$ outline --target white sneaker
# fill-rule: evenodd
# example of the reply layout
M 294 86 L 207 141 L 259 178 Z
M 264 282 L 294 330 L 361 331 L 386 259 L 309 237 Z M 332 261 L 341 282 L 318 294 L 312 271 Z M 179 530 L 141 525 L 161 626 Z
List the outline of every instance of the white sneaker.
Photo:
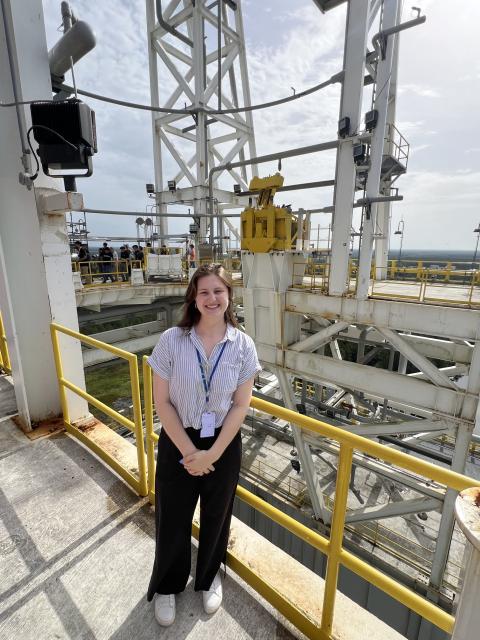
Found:
M 222 591 L 222 584 L 221 579 L 219 573 L 217 573 L 208 591 L 203 591 L 203 603 L 204 609 L 207 614 L 212 614 L 216 612 L 221 605 L 223 592 Z
M 158 623 L 162 626 L 170 626 L 175 621 L 175 595 L 171 594 L 167 595 L 157 594 L 154 607 L 155 611 L 155 617 Z

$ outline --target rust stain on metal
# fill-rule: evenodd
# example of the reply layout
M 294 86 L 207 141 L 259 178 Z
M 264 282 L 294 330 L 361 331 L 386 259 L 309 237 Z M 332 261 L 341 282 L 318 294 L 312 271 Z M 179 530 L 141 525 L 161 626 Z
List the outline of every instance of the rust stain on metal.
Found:
M 75 423 L 74 426 L 84 433 L 85 433 L 94 429 L 96 425 L 100 424 L 100 423 L 97 419 L 93 418 L 91 418 L 81 421 Z
M 477 492 L 474 502 L 475 506 L 479 508 L 480 508 L 480 489 L 478 489 Z
M 33 441 L 61 433 L 65 431 L 63 417 L 60 416 L 33 423 L 32 424 L 32 430 L 28 431 L 25 429 L 23 423 L 19 420 L 14 420 L 18 427 L 23 431 L 27 438 Z

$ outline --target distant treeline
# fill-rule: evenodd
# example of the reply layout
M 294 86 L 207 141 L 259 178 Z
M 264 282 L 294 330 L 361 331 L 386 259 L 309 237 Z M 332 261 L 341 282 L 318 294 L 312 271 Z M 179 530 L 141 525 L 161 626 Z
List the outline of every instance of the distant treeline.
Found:
M 403 249 L 401 256 L 401 260 L 422 260 L 428 262 L 445 262 L 449 261 L 454 262 L 458 262 L 471 263 L 474 255 L 474 251 L 456 250 L 441 250 Z M 399 250 L 389 250 L 389 260 L 396 260 L 399 256 Z M 480 251 L 476 257 L 475 261 L 478 262 L 480 258 Z M 355 251 L 353 257 L 358 258 L 358 251 Z

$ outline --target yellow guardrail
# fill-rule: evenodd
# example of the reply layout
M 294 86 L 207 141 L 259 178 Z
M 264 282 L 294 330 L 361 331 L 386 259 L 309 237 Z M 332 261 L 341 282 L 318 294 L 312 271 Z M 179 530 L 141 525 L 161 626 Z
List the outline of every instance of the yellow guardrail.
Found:
M 303 429 L 338 442 L 340 446 L 335 496 L 330 534 L 329 539 L 303 525 L 242 487 L 237 487 L 237 497 L 328 556 L 321 625 L 317 626 L 308 617 L 237 558 L 229 552 L 227 556 L 229 566 L 244 579 L 309 638 L 331 640 L 339 568 L 341 564 L 400 602 L 447 633 L 452 633 L 455 618 L 436 605 L 365 562 L 343 548 L 343 540 L 349 485 L 354 451 L 364 453 L 437 482 L 452 489 L 460 491 L 478 484 L 474 479 L 413 457 L 344 430 L 257 398 L 252 398 L 251 407 L 289 422 Z M 159 436 L 153 432 L 152 373 L 145 355 L 143 361 L 145 411 L 148 470 L 148 494 L 152 504 L 154 500 L 155 457 L 154 448 Z M 193 533 L 198 538 L 198 527 L 193 525 Z
M 8 347 L 3 321 L 1 313 L 0 314 L 0 368 L 4 371 L 9 374 L 11 373 L 11 364 L 9 356 Z
M 104 284 L 121 284 L 129 281 L 132 268 L 145 270 L 145 261 L 130 259 L 119 259 L 110 261 L 92 260 L 81 262 L 77 260 L 72 260 L 72 272 L 80 272 L 83 285 L 87 287 L 92 286 L 98 286 Z
M 59 384 L 61 403 L 65 427 L 68 432 L 77 438 L 117 472 L 140 496 L 147 496 L 147 480 L 140 391 L 137 356 L 131 353 L 82 334 L 78 332 L 53 323 L 50 325 L 56 370 Z M 102 402 L 64 377 L 63 365 L 58 335 L 60 333 L 72 337 L 95 348 L 105 350 L 128 362 L 130 375 L 133 410 L 133 421 Z M 125 467 L 105 449 L 95 442 L 85 433 L 71 422 L 67 398 L 66 389 L 76 394 L 133 432 L 135 436 L 138 466 L 138 477 Z

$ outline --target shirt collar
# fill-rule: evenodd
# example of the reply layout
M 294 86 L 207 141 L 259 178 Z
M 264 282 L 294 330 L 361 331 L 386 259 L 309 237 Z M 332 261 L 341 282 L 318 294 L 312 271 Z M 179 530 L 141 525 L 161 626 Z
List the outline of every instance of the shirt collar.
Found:
M 237 332 L 235 328 L 232 324 L 227 323 L 227 327 L 225 335 L 221 342 L 228 340 L 232 342 L 236 340 L 237 336 Z M 187 334 L 191 335 L 198 340 L 198 336 L 193 325 L 187 332 Z

